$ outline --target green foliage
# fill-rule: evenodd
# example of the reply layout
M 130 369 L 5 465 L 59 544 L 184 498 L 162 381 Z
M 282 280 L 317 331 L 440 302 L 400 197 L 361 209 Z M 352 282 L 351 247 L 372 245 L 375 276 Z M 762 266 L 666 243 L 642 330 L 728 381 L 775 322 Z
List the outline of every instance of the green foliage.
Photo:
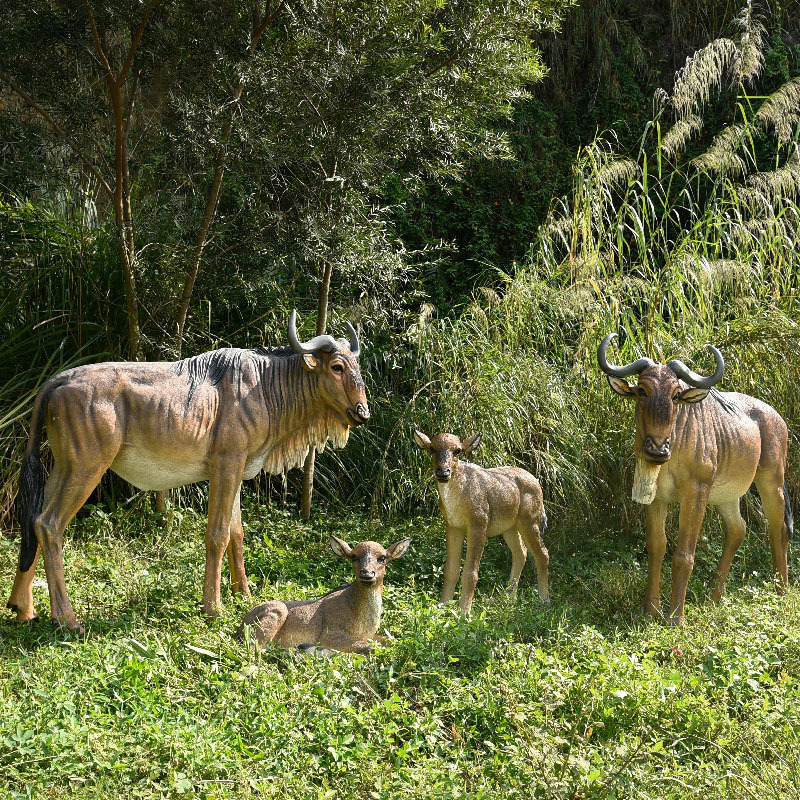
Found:
M 767 546 L 751 536 L 735 562 L 729 596 L 719 607 L 701 604 L 721 546 L 714 540 L 699 554 L 687 627 L 676 630 L 636 617 L 635 604 L 646 574 L 638 552 L 609 547 L 597 533 L 576 550 L 557 529 L 551 533 L 553 607 L 545 609 L 536 598 L 534 575 L 526 569 L 518 602 L 510 602 L 503 589 L 508 576 L 507 550 L 495 539 L 486 548 L 473 617 L 435 605 L 445 551 L 442 524 L 421 518 L 377 527 L 362 517 L 330 518 L 316 526 L 251 507 L 244 509 L 247 560 L 257 599 L 313 597 L 346 580 L 348 567 L 327 550 L 330 532 L 354 542 L 369 537 L 386 543 L 411 534 L 412 551 L 388 570 L 383 621 L 392 643 L 367 657 L 340 655 L 320 660 L 277 649 L 258 654 L 231 639 L 245 609 L 254 603 L 227 599 L 222 617 L 208 626 L 199 612 L 204 517 L 174 512 L 171 528 L 155 530 L 142 509 L 121 510 L 110 516 L 97 509 L 82 521 L 65 546 L 67 581 L 74 603 L 88 625 L 85 639 L 58 632 L 47 622 L 5 627 L 0 647 L 0 759 L 3 797 L 58 796 L 77 797 L 375 797 L 664 798 L 700 792 L 711 800 L 747 796 L 797 797 L 800 597 L 794 588 L 781 600 L 764 581 L 771 562 Z M 15 545 L 2 539 L 0 557 L 11 562 Z M 46 613 L 46 589 L 35 588 L 39 610 Z M 10 578 L 2 577 L 0 593 L 9 591 Z

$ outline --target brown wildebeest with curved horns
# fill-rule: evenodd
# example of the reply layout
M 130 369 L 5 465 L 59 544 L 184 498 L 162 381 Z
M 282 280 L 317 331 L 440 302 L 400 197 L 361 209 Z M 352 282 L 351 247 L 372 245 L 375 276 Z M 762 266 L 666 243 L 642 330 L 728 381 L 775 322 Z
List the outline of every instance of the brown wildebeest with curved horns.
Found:
M 43 552 L 53 621 L 72 629 L 80 628 L 65 590 L 62 550 L 63 530 L 109 468 L 141 490 L 163 490 L 209 479 L 208 521 L 203 606 L 209 616 L 219 611 L 222 554 L 228 551 L 233 591 L 249 595 L 244 565 L 240 497 L 241 480 L 255 477 L 263 469 L 276 474 L 302 464 L 311 447 L 322 449 L 328 441 L 339 448 L 345 446 L 350 429 L 371 418 L 358 361 L 360 349 L 357 333 L 348 322 L 350 342 L 322 334 L 302 344 L 297 336 L 295 311 L 291 312 L 288 329 L 290 347 L 245 349 L 224 348 L 175 362 L 127 362 L 90 365 L 67 370 L 46 382 L 35 399 L 30 436 L 21 472 L 17 505 L 22 534 L 19 565 L 8 606 L 16 611 L 18 621 L 36 618 L 31 587 L 40 546 Z M 46 484 L 40 459 L 42 428 L 46 428 L 55 461 Z
M 666 547 L 665 522 L 668 503 L 680 502 L 679 531 L 672 569 L 673 581 L 669 615 L 670 624 L 682 623 L 688 581 L 693 567 L 696 544 L 707 504 L 716 505 L 723 519 L 727 535 L 712 596 L 715 602 L 721 598 L 732 559 L 745 537 L 745 524 L 740 514 L 740 499 L 755 481 L 767 519 L 773 564 L 779 594 L 788 586 L 787 550 L 792 528 L 792 514 L 784 478 L 787 461 L 788 429 L 782 417 L 768 404 L 745 394 L 718 391 L 711 388 L 721 380 L 725 365 L 721 353 L 711 345 L 707 346 L 716 359 L 716 371 L 708 378 L 692 372 L 679 359 L 660 365 L 645 357 L 623 367 L 609 364 L 605 355 L 609 344 L 616 334 L 608 334 L 598 347 L 598 362 L 613 389 L 623 397 L 636 399 L 635 469 L 633 500 L 647 505 L 646 528 L 648 556 L 648 580 L 644 603 L 646 612 L 659 616 L 661 569 Z M 630 386 L 624 378 L 638 374 L 637 386 Z

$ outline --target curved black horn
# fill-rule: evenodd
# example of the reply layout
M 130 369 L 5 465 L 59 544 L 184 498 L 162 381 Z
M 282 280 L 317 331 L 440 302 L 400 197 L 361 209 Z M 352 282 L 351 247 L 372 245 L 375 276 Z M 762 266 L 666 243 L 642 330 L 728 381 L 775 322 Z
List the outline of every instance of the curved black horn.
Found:
M 298 337 L 296 329 L 296 310 L 293 310 L 290 315 L 288 329 L 288 338 L 293 351 L 299 354 L 310 354 L 318 350 L 326 352 L 335 352 L 338 348 L 335 340 L 332 336 L 323 334 L 317 336 L 305 343 L 301 343 Z
M 346 323 L 349 332 L 350 344 L 350 348 L 351 352 L 355 358 L 359 358 L 360 354 L 360 345 L 357 332 L 348 320 Z
M 706 377 L 699 375 L 688 369 L 682 361 L 676 359 L 668 361 L 667 365 L 677 377 L 694 387 L 699 388 L 711 388 L 720 381 L 723 376 L 725 368 L 725 364 L 724 359 L 718 349 L 709 344 L 708 348 L 714 356 L 716 363 L 716 369 L 713 375 Z
M 606 352 L 609 344 L 613 339 L 617 337 L 617 333 L 609 333 L 602 341 L 598 347 L 597 356 L 599 366 L 603 372 L 614 377 L 623 378 L 640 373 L 648 367 L 654 366 L 654 362 L 648 358 L 641 358 L 627 365 L 619 366 L 609 364 L 606 358 Z

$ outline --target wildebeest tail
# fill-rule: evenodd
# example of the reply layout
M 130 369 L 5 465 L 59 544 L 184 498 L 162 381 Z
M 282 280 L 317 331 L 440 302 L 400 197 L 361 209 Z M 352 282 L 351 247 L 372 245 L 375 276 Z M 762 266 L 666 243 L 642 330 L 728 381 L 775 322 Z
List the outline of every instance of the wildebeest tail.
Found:
M 791 539 L 793 532 L 793 515 L 790 496 L 786 483 L 784 483 L 783 490 L 785 505 L 785 512 L 784 517 L 788 538 Z
M 21 527 L 21 542 L 19 562 L 19 570 L 24 573 L 32 566 L 38 549 L 38 543 L 33 526 L 34 521 L 41 512 L 43 504 L 45 477 L 41 459 L 41 440 L 44 417 L 50 394 L 59 384 L 55 382 L 48 382 L 40 391 L 35 401 L 32 417 L 31 429 L 20 473 L 19 485 L 16 501 L 16 515 Z

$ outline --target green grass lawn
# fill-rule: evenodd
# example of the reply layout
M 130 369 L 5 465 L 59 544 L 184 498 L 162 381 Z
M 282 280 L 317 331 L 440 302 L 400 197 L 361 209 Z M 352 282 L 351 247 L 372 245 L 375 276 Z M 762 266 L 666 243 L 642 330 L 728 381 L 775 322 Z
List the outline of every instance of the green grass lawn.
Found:
M 170 530 L 158 530 L 145 512 L 89 513 L 70 529 L 65 550 L 67 588 L 88 632 L 81 638 L 50 628 L 45 588 L 35 589 L 42 621 L 29 626 L 0 621 L 0 797 L 397 798 L 793 798 L 800 794 L 800 592 L 778 599 L 768 581 L 769 557 L 761 533 L 751 533 L 732 570 L 728 597 L 718 607 L 707 603 L 708 585 L 721 543 L 716 535 L 699 551 L 683 629 L 671 629 L 636 614 L 646 572 L 643 544 L 610 531 L 569 531 L 550 531 L 552 606 L 538 603 L 532 566 L 525 567 L 519 599 L 511 603 L 503 591 L 510 563 L 503 541 L 491 540 L 484 558 L 472 618 L 437 605 L 444 551 L 442 522 L 425 518 L 371 527 L 367 519 L 318 512 L 312 524 L 302 524 L 288 513 L 246 508 L 246 560 L 255 595 L 248 603 L 227 597 L 223 615 L 208 625 L 200 615 L 204 518 L 176 511 Z M 388 568 L 382 625 L 395 641 L 366 657 L 339 654 L 327 660 L 275 649 L 258 656 L 231 638 L 246 608 L 269 597 L 313 597 L 344 581 L 350 568 L 326 547 L 330 531 L 353 543 L 368 537 L 387 543 L 411 535 L 411 553 Z M 18 542 L 0 538 L 2 600 L 8 596 Z

